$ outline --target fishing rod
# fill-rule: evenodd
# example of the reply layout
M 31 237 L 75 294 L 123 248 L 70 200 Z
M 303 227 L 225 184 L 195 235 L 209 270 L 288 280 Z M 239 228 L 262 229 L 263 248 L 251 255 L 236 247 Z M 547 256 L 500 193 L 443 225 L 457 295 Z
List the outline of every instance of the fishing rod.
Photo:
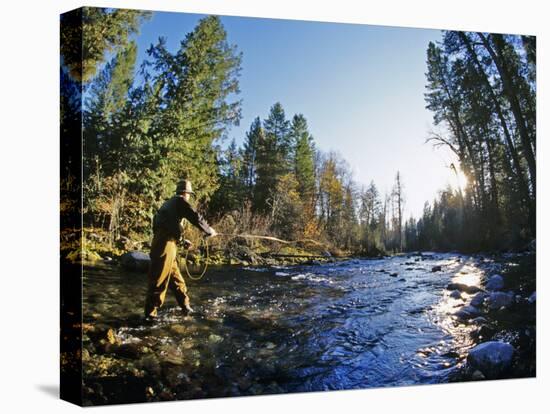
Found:
M 216 233 L 213 237 L 243 238 L 246 239 L 260 239 L 273 241 L 288 245 L 308 242 L 322 247 L 326 247 L 326 244 L 312 239 L 286 240 L 271 236 L 254 235 L 243 233 L 238 234 L 226 233 Z M 204 268 L 196 275 L 192 275 L 188 268 L 187 263 L 189 253 L 189 249 L 186 249 L 184 260 L 184 268 L 187 275 L 191 280 L 200 280 L 205 274 L 208 268 L 209 251 L 208 238 L 203 237 L 201 240 L 205 251 L 205 261 Z

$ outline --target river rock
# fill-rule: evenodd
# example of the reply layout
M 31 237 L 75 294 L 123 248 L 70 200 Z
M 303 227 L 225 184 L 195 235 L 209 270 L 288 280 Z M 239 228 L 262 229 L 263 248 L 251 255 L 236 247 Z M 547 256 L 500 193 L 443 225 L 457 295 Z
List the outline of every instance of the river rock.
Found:
M 101 256 L 95 252 L 90 250 L 84 249 L 78 249 L 69 253 L 66 257 L 67 260 L 74 263 L 83 262 L 93 262 L 97 261 L 102 260 Z
M 464 307 L 455 313 L 454 315 L 459 318 L 464 320 L 473 318 L 480 315 L 481 311 L 475 307 L 470 305 Z
M 121 344 L 121 340 L 118 336 L 113 328 L 106 326 L 101 326 L 97 325 L 99 326 L 94 326 L 88 330 L 87 335 L 94 341 L 102 344 L 117 345 Z
M 488 295 L 484 292 L 479 292 L 471 299 L 470 304 L 471 305 L 477 307 L 478 307 L 482 306 L 485 300 Z
M 121 256 L 120 261 L 121 265 L 127 270 L 134 271 L 147 271 L 150 263 L 149 255 L 143 252 L 139 251 L 133 251 L 125 253 Z
M 140 344 L 134 343 L 125 343 L 117 347 L 114 352 L 119 356 L 130 359 L 137 359 L 143 354 L 147 353 L 147 348 Z
M 438 265 L 434 266 L 433 266 L 431 270 L 433 272 L 437 272 L 442 271 L 442 266 Z
M 531 304 L 535 304 L 536 302 L 536 291 L 534 292 L 529 296 L 528 301 Z
M 455 290 L 450 293 L 450 297 L 456 299 L 461 299 L 462 297 L 462 295 L 460 291 L 459 290 Z
M 476 381 L 481 380 L 485 380 L 486 378 L 481 371 L 477 370 L 475 370 L 472 374 L 472 380 Z
M 507 343 L 498 341 L 490 341 L 478 345 L 471 350 L 467 358 L 469 364 L 475 369 L 481 371 L 486 378 L 492 379 L 497 378 L 508 370 L 511 366 L 515 350 L 513 346 Z
M 398 273 L 394 272 L 395 273 L 391 273 L 389 276 L 393 277 L 397 277 L 398 275 Z
M 223 339 L 221 336 L 214 334 L 210 334 L 210 335 L 208 338 L 209 343 L 214 344 L 218 343 L 224 340 Z
M 503 307 L 508 307 L 514 303 L 514 294 L 510 293 L 498 292 L 494 292 L 489 295 L 488 302 L 489 308 L 493 310 L 502 308 Z
M 489 279 L 486 284 L 486 289 L 491 291 L 495 291 L 502 290 L 504 287 L 504 280 L 502 276 L 498 274 L 493 274 Z
M 459 290 L 459 291 L 467 293 L 472 294 L 479 292 L 480 290 L 481 289 L 476 286 L 472 286 L 460 283 L 449 283 L 451 284 L 447 285 L 447 290 Z
M 481 316 L 478 316 L 472 320 L 472 322 L 478 325 L 480 325 L 484 324 L 488 322 L 487 319 Z

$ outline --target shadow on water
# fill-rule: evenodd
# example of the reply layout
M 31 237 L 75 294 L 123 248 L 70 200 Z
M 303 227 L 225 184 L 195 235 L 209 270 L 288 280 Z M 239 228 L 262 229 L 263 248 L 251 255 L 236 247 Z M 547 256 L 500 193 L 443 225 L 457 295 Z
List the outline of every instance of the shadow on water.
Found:
M 84 280 L 84 321 L 90 332 L 84 334 L 84 371 L 85 395 L 89 404 L 154 400 L 162 400 L 376 387 L 447 382 L 464 363 L 467 350 L 475 345 L 471 337 L 472 327 L 461 323 L 453 315 L 470 297 L 466 294 L 454 299 L 445 288 L 451 282 L 479 286 L 485 271 L 479 265 L 479 259 L 454 254 L 433 254 L 418 256 L 402 256 L 378 260 L 358 260 L 311 266 L 267 268 L 220 268 L 210 271 L 201 281 L 188 283 L 195 315 L 183 318 L 170 293 L 157 321 L 145 325 L 141 316 L 145 290 L 145 275 L 125 272 L 116 267 L 87 268 Z M 96 334 L 108 328 L 115 330 L 110 343 Z M 442 266 L 442 271 L 432 272 L 433 266 Z

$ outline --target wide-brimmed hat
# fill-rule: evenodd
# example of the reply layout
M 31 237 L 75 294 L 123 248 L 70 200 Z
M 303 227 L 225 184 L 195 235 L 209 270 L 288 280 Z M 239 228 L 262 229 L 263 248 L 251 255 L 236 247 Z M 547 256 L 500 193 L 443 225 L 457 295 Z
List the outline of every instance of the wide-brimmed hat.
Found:
M 192 189 L 192 185 L 190 180 L 183 179 L 178 182 L 176 190 L 176 194 L 186 193 L 195 194 L 193 190 Z

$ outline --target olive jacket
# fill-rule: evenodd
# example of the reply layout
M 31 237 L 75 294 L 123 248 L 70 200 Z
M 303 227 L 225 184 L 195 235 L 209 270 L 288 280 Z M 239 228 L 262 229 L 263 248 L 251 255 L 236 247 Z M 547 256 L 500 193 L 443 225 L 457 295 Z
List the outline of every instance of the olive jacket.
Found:
M 176 195 L 165 202 L 156 213 L 153 220 L 153 231 L 155 235 L 163 234 L 168 238 L 178 241 L 182 236 L 183 228 L 182 219 L 185 219 L 209 236 L 213 231 L 206 221 L 203 216 L 199 213 L 181 196 Z

